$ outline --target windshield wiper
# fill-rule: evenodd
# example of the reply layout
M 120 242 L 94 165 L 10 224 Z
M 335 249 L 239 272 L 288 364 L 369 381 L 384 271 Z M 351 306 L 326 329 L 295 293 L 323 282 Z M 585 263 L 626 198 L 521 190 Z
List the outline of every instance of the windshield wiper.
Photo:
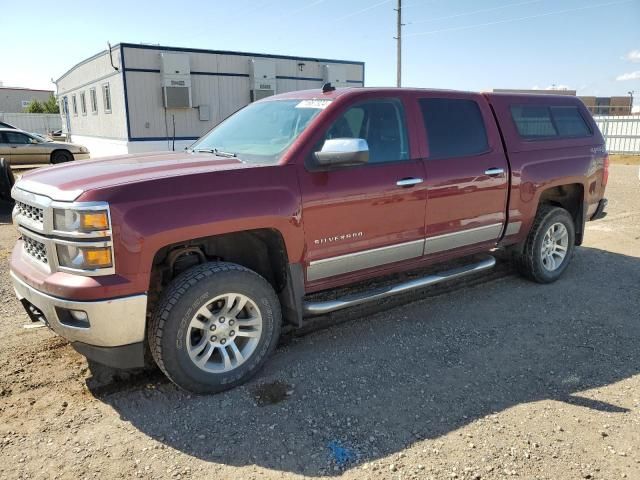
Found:
M 233 158 L 237 157 L 237 154 L 229 152 L 225 152 L 216 148 L 212 148 L 214 149 L 195 149 L 191 151 L 199 152 L 210 153 L 223 157 Z

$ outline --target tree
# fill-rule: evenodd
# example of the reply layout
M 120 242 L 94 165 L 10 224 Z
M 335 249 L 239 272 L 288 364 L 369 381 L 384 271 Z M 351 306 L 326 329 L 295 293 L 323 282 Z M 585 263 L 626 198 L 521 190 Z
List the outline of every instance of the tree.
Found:
M 43 103 L 44 109 L 46 113 L 60 113 L 59 105 L 58 104 L 53 94 L 51 94 L 46 102 Z
M 27 113 L 45 113 L 45 109 L 43 104 L 39 101 L 33 98 L 25 109 L 26 114 Z
M 43 102 L 41 102 L 35 99 L 31 100 L 27 107 L 25 109 L 25 113 L 60 113 L 59 106 L 53 94 L 51 94 L 47 100 Z

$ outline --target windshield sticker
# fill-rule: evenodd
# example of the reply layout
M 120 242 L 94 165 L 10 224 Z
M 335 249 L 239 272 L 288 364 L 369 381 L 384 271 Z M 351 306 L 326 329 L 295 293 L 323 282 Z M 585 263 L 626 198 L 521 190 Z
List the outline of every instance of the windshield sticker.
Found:
M 329 106 L 332 100 L 324 99 L 311 99 L 307 100 L 304 100 L 297 104 L 295 108 L 303 108 L 320 109 L 322 110 Z

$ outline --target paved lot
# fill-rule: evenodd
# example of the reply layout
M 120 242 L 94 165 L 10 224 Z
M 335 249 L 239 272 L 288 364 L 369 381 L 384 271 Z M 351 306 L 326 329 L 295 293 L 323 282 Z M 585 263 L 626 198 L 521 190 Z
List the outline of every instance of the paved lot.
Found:
M 217 396 L 195 397 L 177 390 L 156 372 L 116 379 L 107 371 L 89 368 L 84 359 L 46 329 L 26 330 L 21 327 L 28 322 L 9 286 L 6 260 L 16 235 L 11 225 L 0 225 L 0 339 L 0 478 L 282 478 L 332 476 L 349 478 L 492 479 L 502 478 L 577 479 L 640 479 L 640 187 L 636 166 L 615 165 L 611 167 L 609 216 L 588 225 L 585 245 L 578 250 L 565 276 L 554 285 L 540 286 L 519 278 L 504 264 L 472 286 L 455 286 L 443 293 L 423 292 L 410 302 L 386 304 L 384 311 L 362 310 L 336 318 L 346 322 L 285 341 L 262 373 L 248 385 Z M 3 209 L 2 221 L 9 221 L 7 208 Z

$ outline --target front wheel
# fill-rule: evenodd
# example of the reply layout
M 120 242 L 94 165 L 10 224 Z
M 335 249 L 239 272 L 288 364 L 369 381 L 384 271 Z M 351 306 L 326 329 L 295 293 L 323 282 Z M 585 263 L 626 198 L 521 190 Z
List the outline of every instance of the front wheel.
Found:
M 151 352 L 155 361 L 168 378 L 181 388 L 196 393 L 211 393 L 223 391 L 245 382 L 259 370 L 275 347 L 279 338 L 281 322 L 280 306 L 275 292 L 269 283 L 255 272 L 236 264 L 216 262 L 199 265 L 185 272 L 174 280 L 167 290 L 152 317 L 148 337 Z
M 558 279 L 566 269 L 573 253 L 575 244 L 575 228 L 573 219 L 567 210 L 562 208 L 549 205 L 541 205 L 521 252 L 516 257 L 516 265 L 521 273 L 528 278 L 539 283 L 551 283 Z

